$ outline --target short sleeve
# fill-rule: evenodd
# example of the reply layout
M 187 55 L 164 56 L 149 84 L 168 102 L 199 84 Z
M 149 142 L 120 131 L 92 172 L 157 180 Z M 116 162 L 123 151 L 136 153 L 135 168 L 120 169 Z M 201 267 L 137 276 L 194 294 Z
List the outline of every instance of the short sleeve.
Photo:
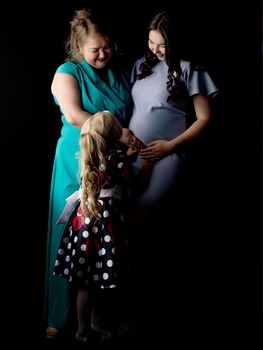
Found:
M 130 81 L 133 85 L 134 84 L 136 80 L 136 76 L 139 72 L 139 70 L 140 66 L 143 61 L 143 57 L 139 59 L 138 59 L 134 64 L 132 69 Z
M 77 80 L 79 75 L 78 70 L 78 68 L 76 64 L 72 62 L 68 61 L 62 64 L 57 68 L 56 73 L 65 73 L 69 74 L 73 76 L 74 76 Z M 54 95 L 54 100 L 57 105 L 59 105 L 59 104 L 55 96 Z
M 61 73 L 66 73 L 74 76 L 75 77 L 79 76 L 78 75 L 78 68 L 76 64 L 72 62 L 68 61 L 58 67 L 56 72 Z
M 213 81 L 211 77 L 208 72 L 203 69 L 193 69 L 191 66 L 190 62 L 187 62 L 183 68 L 182 77 L 185 82 L 190 96 L 192 96 L 196 94 L 201 94 L 201 95 L 214 97 L 218 94 L 219 90 Z

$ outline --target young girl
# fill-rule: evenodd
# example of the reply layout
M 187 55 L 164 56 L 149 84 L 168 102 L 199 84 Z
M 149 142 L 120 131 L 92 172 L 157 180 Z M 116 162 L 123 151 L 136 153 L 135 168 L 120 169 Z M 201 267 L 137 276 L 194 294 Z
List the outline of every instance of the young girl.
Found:
M 120 285 L 121 264 L 125 238 L 124 233 L 125 201 L 126 194 L 125 186 L 131 181 L 128 158 L 133 159 L 134 152 L 126 152 L 119 146 L 118 141 L 122 134 L 122 126 L 108 110 L 91 115 L 83 125 L 80 138 L 80 163 L 81 189 L 78 193 L 78 199 L 64 231 L 55 262 L 54 274 L 63 277 L 79 286 L 77 297 L 77 307 L 78 327 L 76 339 L 86 343 L 91 333 L 91 314 L 93 306 L 99 291 L 114 289 Z

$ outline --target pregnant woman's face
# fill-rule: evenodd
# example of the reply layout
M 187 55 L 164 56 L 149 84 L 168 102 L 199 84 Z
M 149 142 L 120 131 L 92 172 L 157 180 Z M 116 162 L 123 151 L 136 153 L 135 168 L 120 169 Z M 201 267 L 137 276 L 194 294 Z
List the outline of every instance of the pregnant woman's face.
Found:
M 155 54 L 160 61 L 163 61 L 165 58 L 165 41 L 163 37 L 159 32 L 155 30 L 151 30 L 149 33 L 148 46 L 151 51 Z

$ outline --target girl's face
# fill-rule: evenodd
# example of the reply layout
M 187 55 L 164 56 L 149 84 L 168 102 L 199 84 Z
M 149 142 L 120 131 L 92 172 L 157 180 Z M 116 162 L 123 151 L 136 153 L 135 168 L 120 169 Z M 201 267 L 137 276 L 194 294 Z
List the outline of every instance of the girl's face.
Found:
M 165 58 L 165 41 L 163 37 L 159 32 L 155 30 L 151 30 L 149 33 L 148 46 L 151 51 L 155 54 L 160 61 L 163 61 Z
M 84 45 L 80 47 L 80 51 L 84 57 L 87 62 L 93 67 L 97 69 L 101 69 L 106 67 L 111 59 L 113 55 L 114 49 L 107 38 L 100 35 L 89 35 L 86 40 Z

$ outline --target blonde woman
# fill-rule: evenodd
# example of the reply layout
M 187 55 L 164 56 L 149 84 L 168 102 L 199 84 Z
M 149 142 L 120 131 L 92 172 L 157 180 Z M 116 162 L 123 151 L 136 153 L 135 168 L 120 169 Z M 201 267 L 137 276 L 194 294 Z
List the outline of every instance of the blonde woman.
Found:
M 118 53 L 116 44 L 112 34 L 112 23 L 106 23 L 105 17 L 91 9 L 83 9 L 76 12 L 70 24 L 70 34 L 66 45 L 67 55 L 65 62 L 59 66 L 54 75 L 51 88 L 54 99 L 60 111 L 62 124 L 60 136 L 58 140 L 55 153 L 50 192 L 50 198 L 47 239 L 44 318 L 47 324 L 46 337 L 51 338 L 57 338 L 68 325 L 70 305 L 70 287 L 66 280 L 60 279 L 52 274 L 55 260 L 64 227 L 56 224 L 57 219 L 64 207 L 66 198 L 79 188 L 78 169 L 78 162 L 75 155 L 79 150 L 80 129 L 86 120 L 92 115 L 101 110 L 109 110 L 120 122 L 123 128 L 120 136 L 123 143 L 128 145 L 136 139 L 126 127 L 129 117 L 129 112 L 132 104 L 129 79 L 122 57 Z

